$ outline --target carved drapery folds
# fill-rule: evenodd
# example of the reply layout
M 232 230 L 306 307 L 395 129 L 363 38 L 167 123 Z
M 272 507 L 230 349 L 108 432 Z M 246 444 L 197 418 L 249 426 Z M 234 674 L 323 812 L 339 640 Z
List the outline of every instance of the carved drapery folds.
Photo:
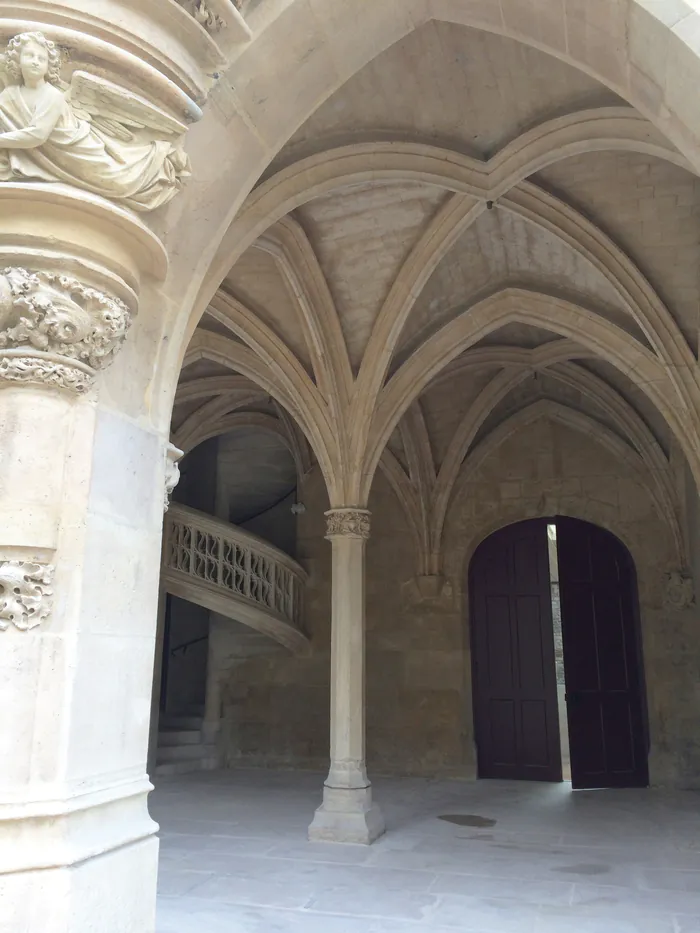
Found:
M 33 271 L 19 267 L 9 267 L 0 271 L 0 379 L 11 382 L 32 382 L 83 392 L 89 388 L 96 371 L 108 366 L 124 341 L 131 319 L 130 311 L 122 301 L 86 285 L 72 277 L 46 271 Z
M 6 631 L 11 624 L 23 631 L 36 627 L 48 617 L 51 611 L 53 593 L 51 586 L 54 570 L 54 565 L 14 560 L 0 561 L 0 631 Z
M 344 508 L 329 511 L 325 513 L 327 520 L 327 529 L 326 538 L 341 536 L 368 539 L 370 535 L 370 511 L 354 508 Z
M 695 604 L 694 582 L 692 577 L 689 573 L 682 571 L 674 571 L 667 574 L 665 580 L 665 585 L 664 604 L 668 608 L 680 611 L 692 608 Z
M 68 85 L 60 79 L 63 60 L 60 48 L 39 31 L 19 34 L 9 41 L 4 61 L 6 87 L 0 94 L 0 182 L 62 182 L 118 202 L 137 211 L 148 211 L 167 203 L 181 188 L 184 181 L 190 174 L 188 158 L 182 147 L 182 138 L 188 127 L 163 108 L 125 87 L 100 76 L 80 70 L 73 70 Z

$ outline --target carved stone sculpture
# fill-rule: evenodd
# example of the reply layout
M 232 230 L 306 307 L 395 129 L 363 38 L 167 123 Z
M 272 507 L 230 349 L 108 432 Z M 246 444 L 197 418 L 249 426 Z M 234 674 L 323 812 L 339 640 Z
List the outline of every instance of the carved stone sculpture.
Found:
M 666 574 L 665 605 L 669 608 L 680 611 L 691 608 L 695 605 L 694 583 L 692 576 L 679 570 Z
M 401 587 L 403 603 L 406 611 L 416 610 L 421 611 L 428 607 L 431 612 L 452 612 L 455 608 L 455 593 L 451 580 L 440 575 L 418 575 L 403 583 Z
M 0 631 L 6 630 L 10 624 L 21 630 L 27 630 L 37 626 L 50 615 L 52 591 L 51 586 L 54 569 L 53 565 L 13 560 L 0 561 Z
M 83 392 L 90 386 L 95 371 L 108 365 L 124 341 L 131 319 L 130 312 L 123 302 L 86 285 L 71 277 L 44 271 L 32 271 L 19 267 L 8 267 L 0 272 L 0 379 L 17 382 L 38 382 Z
M 368 539 L 370 535 L 370 513 L 365 510 L 348 508 L 344 509 L 331 510 L 325 513 L 327 520 L 327 538 L 338 536 L 347 536 Z
M 206 0 L 176 0 L 192 17 L 210 33 L 216 33 L 225 26 L 224 21 L 214 12 L 209 7 Z M 240 3 L 234 1 L 234 6 L 240 9 Z
M 63 85 L 60 78 L 61 56 L 58 47 L 39 32 L 19 34 L 9 41 L 5 57 L 5 87 L 0 94 L 0 181 L 34 181 L 67 183 L 120 202 L 137 211 L 151 210 L 164 204 L 176 194 L 189 174 L 189 163 L 180 143 L 186 127 L 167 113 L 138 95 L 103 78 L 80 71 L 73 72 L 70 85 Z
M 182 457 L 184 452 L 172 444 L 169 444 L 166 451 L 166 464 L 165 481 L 164 504 L 164 514 L 168 510 L 172 494 L 180 479 L 179 459 Z

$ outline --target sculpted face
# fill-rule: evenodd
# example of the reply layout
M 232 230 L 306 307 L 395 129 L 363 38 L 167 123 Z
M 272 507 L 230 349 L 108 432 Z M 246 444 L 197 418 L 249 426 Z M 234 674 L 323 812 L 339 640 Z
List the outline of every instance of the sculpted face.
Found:
M 20 67 L 24 81 L 28 83 L 33 83 L 45 77 L 48 72 L 49 63 L 48 52 L 44 47 L 34 42 L 29 42 L 22 47 L 20 54 Z

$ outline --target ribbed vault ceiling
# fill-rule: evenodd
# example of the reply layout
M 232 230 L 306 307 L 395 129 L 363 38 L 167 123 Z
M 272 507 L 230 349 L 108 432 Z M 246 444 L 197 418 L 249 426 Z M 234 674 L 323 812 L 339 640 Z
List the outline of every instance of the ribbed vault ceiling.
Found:
M 591 435 L 646 485 L 683 551 L 677 523 L 678 493 L 670 458 L 681 449 L 699 480 L 697 454 L 690 443 L 700 406 L 700 391 L 691 364 L 697 354 L 700 258 L 700 181 L 649 123 L 592 79 L 535 50 L 487 33 L 431 23 L 385 52 L 330 98 L 298 131 L 243 207 L 230 235 L 239 252 L 196 332 L 185 360 L 173 420 L 173 441 L 188 450 L 207 437 L 237 429 L 277 431 L 291 452 L 300 477 L 318 461 L 334 506 L 365 504 L 375 467 L 382 468 L 406 510 L 415 538 L 421 573 L 438 572 L 445 516 L 456 487 L 499 443 L 543 418 Z

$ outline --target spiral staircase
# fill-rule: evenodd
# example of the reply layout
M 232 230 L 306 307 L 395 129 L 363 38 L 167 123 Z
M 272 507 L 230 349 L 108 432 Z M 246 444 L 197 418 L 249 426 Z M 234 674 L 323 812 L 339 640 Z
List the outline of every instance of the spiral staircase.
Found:
M 203 607 L 246 627 L 248 642 L 272 640 L 295 654 L 302 654 L 308 649 L 308 640 L 301 625 L 304 591 L 308 577 L 302 567 L 288 555 L 261 539 L 231 524 L 189 507 L 173 503 L 166 514 L 161 582 L 164 592 Z M 213 768 L 217 765 L 216 749 L 205 741 L 202 731 L 203 709 L 191 709 L 175 715 L 163 714 L 159 721 L 155 775 L 163 776 Z

